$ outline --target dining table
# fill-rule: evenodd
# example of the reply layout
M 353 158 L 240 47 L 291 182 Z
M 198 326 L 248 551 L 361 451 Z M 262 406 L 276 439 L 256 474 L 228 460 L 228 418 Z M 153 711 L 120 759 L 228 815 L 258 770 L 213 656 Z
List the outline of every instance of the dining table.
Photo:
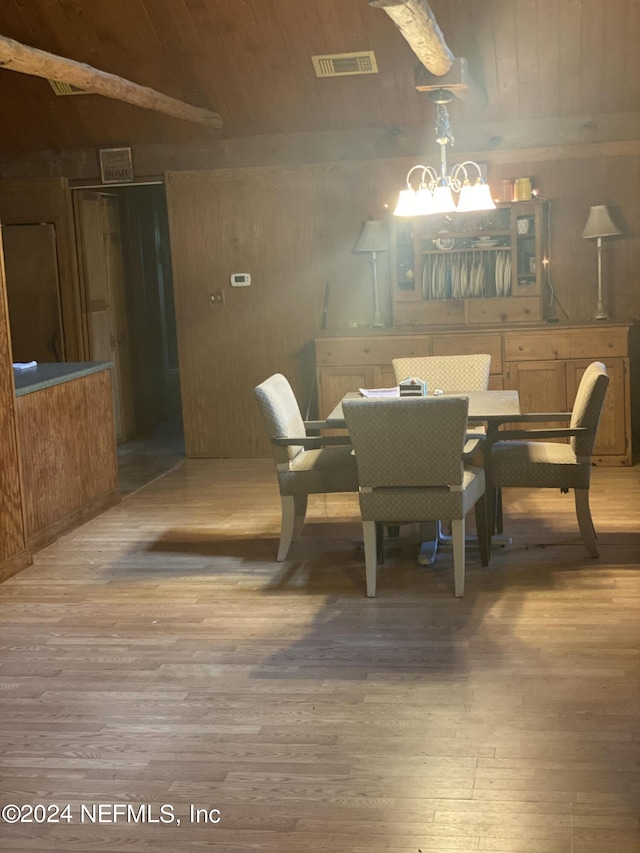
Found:
M 469 399 L 468 423 L 485 423 L 487 434 L 496 431 L 501 424 L 508 423 L 512 417 L 521 414 L 518 391 L 509 389 L 471 391 L 453 395 L 442 394 L 438 396 L 463 396 Z M 421 565 L 431 565 L 435 560 L 439 544 L 448 543 L 449 537 L 440 535 L 440 522 L 423 522 L 420 526 L 421 545 L 418 561 Z M 360 391 L 351 391 L 344 396 L 325 419 L 326 428 L 345 429 L 346 425 L 342 405 L 344 399 L 365 397 Z M 379 396 L 370 392 L 366 399 L 403 399 L 399 393 L 394 394 L 392 389 L 379 389 Z M 493 546 L 503 546 L 511 543 L 511 539 L 503 534 L 494 534 L 492 541 Z M 467 542 L 477 542 L 477 537 L 468 536 Z
M 471 391 L 453 395 L 438 395 L 443 397 L 450 396 L 463 396 L 469 399 L 468 421 L 472 423 L 487 422 L 487 432 L 491 432 L 513 417 L 521 414 L 518 390 L 482 390 L 480 391 Z M 342 408 L 343 399 L 361 398 L 363 396 L 358 390 L 346 394 L 339 402 L 325 419 L 327 428 L 345 429 L 346 425 Z M 378 397 L 372 396 L 367 399 L 402 399 L 399 394 L 387 393 Z

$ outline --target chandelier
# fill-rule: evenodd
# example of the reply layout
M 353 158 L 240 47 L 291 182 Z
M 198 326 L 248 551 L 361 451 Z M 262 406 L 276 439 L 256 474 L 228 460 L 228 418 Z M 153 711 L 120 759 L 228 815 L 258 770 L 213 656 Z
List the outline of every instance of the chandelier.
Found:
M 394 215 L 405 217 L 421 216 L 439 213 L 483 211 L 495 208 L 489 185 L 484 180 L 480 166 L 473 161 L 465 161 L 454 166 L 448 175 L 447 170 L 446 146 L 455 142 L 451 129 L 447 105 L 452 99 L 452 93 L 445 89 L 439 89 L 429 93 L 429 97 L 437 104 L 436 127 L 436 140 L 440 147 L 440 174 L 431 166 L 418 164 L 410 169 L 407 175 L 407 188 L 400 193 Z M 415 190 L 411 179 L 420 172 L 419 184 Z M 460 194 L 457 206 L 453 193 Z

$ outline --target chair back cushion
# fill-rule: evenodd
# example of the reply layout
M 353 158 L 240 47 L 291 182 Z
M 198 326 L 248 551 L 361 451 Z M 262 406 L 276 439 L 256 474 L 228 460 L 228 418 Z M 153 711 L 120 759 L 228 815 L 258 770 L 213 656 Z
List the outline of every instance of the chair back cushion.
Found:
M 254 392 L 270 438 L 281 437 L 304 437 L 306 433 L 304 422 L 294 393 L 288 380 L 282 374 L 274 374 L 256 387 Z M 286 446 L 282 447 L 271 445 L 276 463 L 286 463 L 296 457 L 303 448 L 299 446 Z
M 609 380 L 605 365 L 599 362 L 594 362 L 586 368 L 579 385 L 574 404 L 570 423 L 570 427 L 587 427 L 592 430 L 592 434 L 570 437 L 571 445 L 577 457 L 589 457 L 592 453 Z
M 348 399 L 343 401 L 343 411 L 355 453 L 360 487 L 429 487 L 461 485 L 463 478 L 461 455 L 465 441 L 469 398 L 461 397 L 422 398 L 378 399 Z
M 491 356 L 487 354 L 470 354 L 464 355 L 398 358 L 392 361 L 396 384 L 409 377 L 413 377 L 426 381 L 428 388 L 428 393 L 432 394 L 435 388 L 442 389 L 445 394 L 463 394 L 469 391 L 488 389 L 491 361 Z

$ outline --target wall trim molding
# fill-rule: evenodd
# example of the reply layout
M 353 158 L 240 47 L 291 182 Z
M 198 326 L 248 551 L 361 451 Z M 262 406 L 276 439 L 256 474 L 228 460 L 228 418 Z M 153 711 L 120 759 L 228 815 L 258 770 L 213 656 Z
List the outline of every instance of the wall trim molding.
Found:
M 135 181 L 156 179 L 167 171 L 231 170 L 259 167 L 275 168 L 299 165 L 345 163 L 359 164 L 395 160 L 404 168 L 405 160 L 437 160 L 438 152 L 429 128 L 372 127 L 353 130 L 273 135 L 211 141 L 207 146 L 191 146 L 160 143 L 133 147 Z M 584 159 L 592 157 L 637 156 L 640 152 L 640 112 L 631 112 L 549 119 L 502 122 L 466 123 L 456 120 L 456 147 L 452 153 L 452 159 L 471 157 L 495 164 L 533 162 L 552 159 Z M 0 181 L 62 177 L 80 183 L 88 181 L 100 185 L 98 148 L 25 152 L 0 155 Z

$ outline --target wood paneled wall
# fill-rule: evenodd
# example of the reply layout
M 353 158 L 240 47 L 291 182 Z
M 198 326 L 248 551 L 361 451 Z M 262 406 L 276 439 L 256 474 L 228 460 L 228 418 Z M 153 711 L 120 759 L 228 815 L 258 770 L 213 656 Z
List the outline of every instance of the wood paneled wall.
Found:
M 597 285 L 597 260 L 595 240 L 583 240 L 581 235 L 591 206 L 605 204 L 609 206 L 615 222 L 623 233 L 619 237 L 603 239 L 603 290 L 610 315 L 617 320 L 626 321 L 640 318 L 640 289 L 638 285 L 638 272 L 640 268 L 640 159 L 634 154 L 555 159 L 551 151 L 548 160 L 494 165 L 489 174 L 497 187 L 501 178 L 529 176 L 542 197 L 550 198 L 550 273 L 560 306 L 556 307 L 555 316 L 562 321 L 567 321 L 563 308 L 572 324 L 589 321 L 596 307 Z
M 383 205 L 397 179 L 393 164 L 339 165 L 281 169 L 254 169 L 214 172 L 170 173 L 167 181 L 182 393 L 187 452 L 191 456 L 249 456 L 269 453 L 252 392 L 255 385 L 276 371 L 287 375 L 296 389 L 303 409 L 314 394 L 311 358 L 312 339 L 320 333 L 326 283 L 330 286 L 327 328 L 344 329 L 351 323 L 368 324 L 372 314 L 371 269 L 367 255 L 355 255 L 351 252 L 366 218 L 386 215 Z M 390 313 L 388 290 L 388 258 L 380 256 L 380 277 L 388 317 Z M 232 288 L 228 279 L 233 272 L 252 274 L 250 287 Z M 224 293 L 225 305 L 210 305 L 209 295 L 217 290 Z
M 85 334 L 82 319 L 74 226 L 70 193 L 67 178 L 52 178 L 47 180 L 29 181 L 8 181 L 0 183 L 0 224 L 52 223 L 55 227 L 60 296 L 65 348 L 65 361 L 82 361 L 87 355 Z
M 306 346 L 319 333 L 325 284 L 331 282 L 327 331 L 347 333 L 354 323 L 366 325 L 371 318 L 371 270 L 366 256 L 351 254 L 365 217 L 386 215 L 384 203 L 392 204 L 405 175 L 405 161 L 382 160 L 357 163 L 271 169 L 246 169 L 170 173 L 168 185 L 183 401 L 188 456 L 237 456 L 262 454 L 267 450 L 250 389 L 273 371 L 289 375 L 303 407 L 313 392 L 305 358 Z M 608 203 L 625 234 L 605 241 L 603 272 L 610 313 L 617 321 L 640 318 L 640 290 L 635 283 L 640 258 L 640 174 L 635 155 L 611 157 L 579 157 L 490 164 L 489 177 L 497 185 L 502 177 L 531 176 L 541 195 L 551 199 L 551 242 L 550 267 L 557 301 L 555 316 L 575 324 L 588 321 L 595 307 L 597 274 L 595 244 L 581 238 L 590 205 Z M 379 270 L 384 310 L 389 317 L 388 258 L 381 254 Z M 247 288 L 230 288 L 229 275 L 233 272 L 250 272 L 253 284 Z M 222 289 L 227 304 L 210 308 L 208 293 Z
M 22 507 L 22 498 L 16 434 L 14 390 L 4 272 L 4 265 L 0 251 L 0 581 L 29 564 L 31 557 L 25 546 L 25 534 Z
M 354 324 L 368 324 L 372 313 L 371 272 L 367 257 L 351 253 L 364 219 L 387 215 L 384 204 L 393 205 L 409 166 L 420 161 L 435 162 L 430 131 L 425 142 L 427 153 L 408 157 L 402 139 L 396 148 L 383 133 L 371 139 L 358 160 L 351 134 L 334 135 L 330 150 L 323 145 L 326 137 L 318 133 L 315 149 L 307 135 L 300 156 L 316 162 L 301 165 L 235 166 L 242 161 L 267 163 L 294 156 L 291 141 L 278 138 L 256 140 L 249 150 L 240 140 L 240 154 L 227 150 L 235 168 L 190 170 L 197 157 L 193 150 L 159 147 L 136 161 L 142 169 L 174 168 L 167 180 L 187 451 L 191 456 L 254 456 L 269 452 L 252 398 L 252 387 L 275 370 L 289 375 L 304 410 L 315 396 L 312 384 L 311 343 L 320 331 L 325 286 L 330 283 L 327 332 L 348 333 Z M 591 145 L 548 146 L 535 149 L 485 152 L 490 183 L 497 187 L 501 178 L 530 176 L 543 197 L 551 199 L 551 275 L 558 301 L 555 316 L 576 324 L 588 321 L 595 307 L 597 276 L 595 244 L 580 237 L 591 205 L 608 204 L 624 234 L 604 241 L 603 271 L 607 303 L 613 320 L 628 321 L 640 318 L 640 290 L 635 283 L 640 262 L 640 143 L 632 140 Z M 20 192 L 0 193 L 0 214 L 24 216 Z M 390 321 L 388 257 L 378 257 L 383 307 Z M 248 288 L 230 288 L 231 272 L 251 272 L 254 283 Z M 59 200 L 64 196 L 66 184 L 61 180 L 36 182 L 36 186 L 56 185 Z M 223 291 L 226 305 L 210 307 L 209 293 Z M 75 174 L 70 154 L 58 163 L 70 174 Z M 466 155 L 454 148 L 453 163 Z M 79 155 L 79 171 L 87 158 Z M 334 162 L 324 162 L 333 152 Z

